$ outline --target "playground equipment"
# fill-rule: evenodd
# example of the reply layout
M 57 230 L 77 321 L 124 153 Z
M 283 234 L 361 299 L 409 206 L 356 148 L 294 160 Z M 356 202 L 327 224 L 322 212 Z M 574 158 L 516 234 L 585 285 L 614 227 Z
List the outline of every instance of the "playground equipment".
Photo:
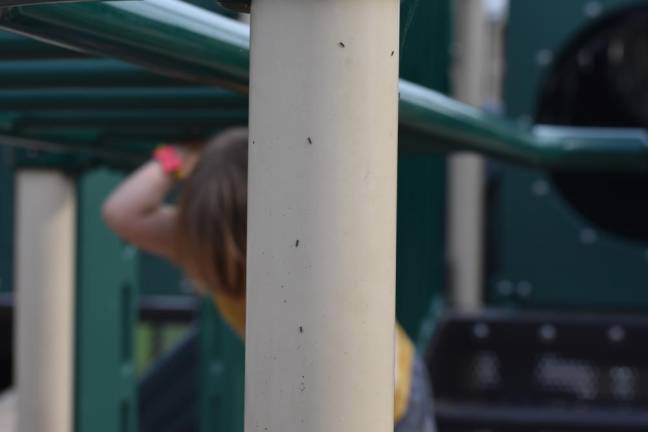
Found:
M 10 155 L 6 159 L 18 158 L 17 166 L 41 166 L 57 163 L 75 154 L 73 169 L 80 170 L 105 162 L 118 167 L 130 167 L 147 154 L 152 146 L 160 140 L 202 137 L 222 127 L 247 121 L 247 97 L 249 36 L 245 26 L 228 19 L 181 2 L 169 0 L 145 0 L 140 2 L 93 2 L 74 4 L 50 4 L 0 9 L 0 25 L 5 28 L 73 49 L 65 50 L 7 35 L 0 40 L 3 47 L 23 46 L 23 49 L 9 49 L 3 53 L 13 53 L 12 60 L 0 62 L 0 77 L 26 89 L 0 92 L 0 109 L 6 113 L 0 121 L 3 143 L 31 150 Z M 376 148 L 388 149 L 382 161 L 384 168 L 384 188 L 391 191 L 382 211 L 375 211 L 393 227 L 395 149 L 385 139 L 395 140 L 394 125 L 387 120 L 378 125 L 386 129 L 380 137 L 368 125 L 367 112 L 354 112 L 345 98 L 360 95 L 351 91 L 367 81 L 358 78 L 337 62 L 338 56 L 349 56 L 376 49 L 378 42 L 364 40 L 361 25 L 338 29 L 323 19 L 327 13 L 323 8 L 320 15 L 309 9 L 313 2 L 303 2 L 296 8 L 321 25 L 321 34 L 313 35 L 312 28 L 300 28 L 305 33 L 297 40 L 285 40 L 284 49 L 271 59 L 256 65 L 252 61 L 252 134 L 259 147 L 252 155 L 252 162 L 258 173 L 261 167 L 274 166 L 278 172 L 263 172 L 269 179 L 264 182 L 262 177 L 252 179 L 252 195 L 269 197 L 280 192 L 279 188 L 267 190 L 267 194 L 254 193 L 255 187 L 270 186 L 269 180 L 281 173 L 286 184 L 295 188 L 293 196 L 281 196 L 273 203 L 252 199 L 251 206 L 264 204 L 266 210 L 274 210 L 278 203 L 294 206 L 287 210 L 293 222 L 289 229 L 303 229 L 298 238 L 290 239 L 290 246 L 300 239 L 300 246 L 286 249 L 277 268 L 283 266 L 301 270 L 290 277 L 314 283 L 311 287 L 326 281 L 315 277 L 316 272 L 326 270 L 325 266 L 345 256 L 332 248 L 308 249 L 326 243 L 314 234 L 328 222 L 339 228 L 345 223 L 375 220 L 375 215 L 362 216 L 362 210 L 347 216 L 344 221 L 315 221 L 303 216 L 309 210 L 306 192 L 317 190 L 326 202 L 346 202 L 344 193 L 355 191 L 359 204 L 363 185 L 349 166 L 345 165 L 347 171 L 336 171 L 332 161 L 354 160 L 360 165 L 365 162 L 354 145 L 343 148 L 331 145 L 327 153 L 317 146 L 319 140 L 340 143 L 339 136 L 354 137 L 353 142 L 365 149 L 361 154 L 377 158 Z M 392 14 L 382 16 L 391 32 L 386 35 L 395 47 L 386 50 L 384 58 L 375 57 L 375 69 L 387 75 L 384 82 L 391 82 L 399 53 L 404 55 L 400 93 L 401 157 L 400 164 L 398 248 L 395 259 L 400 270 L 396 276 L 399 286 L 421 291 L 439 282 L 434 270 L 426 272 L 423 268 L 432 266 L 422 258 L 441 254 L 429 244 L 439 239 L 426 220 L 411 215 L 422 209 L 426 215 L 435 215 L 430 201 L 424 202 L 420 184 L 413 197 L 409 196 L 417 181 L 425 183 L 435 176 L 429 172 L 441 166 L 434 156 L 435 152 L 454 150 L 471 150 L 531 168 L 556 172 L 610 172 L 635 174 L 644 172 L 648 158 L 645 133 L 641 130 L 630 130 L 544 126 L 532 128 L 505 122 L 443 96 L 429 89 L 431 64 L 426 65 L 426 71 L 417 73 L 415 68 L 407 65 L 418 53 L 408 55 L 408 46 L 399 47 L 395 40 L 396 5 L 391 1 Z M 77 430 L 112 430 L 133 428 L 137 421 L 133 381 L 131 337 L 126 329 L 131 328 L 135 312 L 136 265 L 130 252 L 104 230 L 95 231 L 99 223 L 97 211 L 99 191 L 105 192 L 119 178 L 104 174 L 80 175 L 78 199 L 80 232 L 77 255 L 81 257 L 77 286 L 88 286 L 100 279 L 107 289 L 83 290 L 78 311 L 77 345 L 81 346 L 76 355 L 78 383 L 76 400 L 68 402 L 70 415 L 74 413 Z M 293 325 L 300 312 L 292 309 L 275 322 L 278 327 L 262 326 L 264 318 L 251 307 L 253 327 L 250 343 L 254 347 L 265 351 L 254 354 L 251 361 L 267 358 L 253 367 L 255 376 L 267 377 L 271 372 L 278 382 L 260 383 L 261 378 L 251 380 L 265 390 L 256 392 L 250 419 L 260 419 L 260 426 L 268 419 L 270 406 L 262 398 L 275 389 L 302 394 L 299 378 L 309 376 L 317 384 L 323 381 L 333 363 L 304 366 L 302 357 L 298 357 L 290 347 L 316 348 L 312 345 L 300 345 L 301 332 L 295 331 L 295 339 L 285 341 L 285 345 L 271 345 L 260 335 L 275 336 L 280 328 L 304 329 L 323 329 L 316 322 L 320 306 L 333 306 L 333 300 L 310 303 L 291 285 L 286 295 L 292 306 L 302 303 L 308 305 L 310 313 L 303 319 L 307 325 Z M 316 387 L 302 402 L 305 406 L 302 417 L 311 430 L 338 428 L 344 430 L 342 426 L 328 424 L 333 418 L 320 418 L 322 407 L 316 405 L 315 394 L 330 402 L 327 409 L 345 413 L 344 419 L 349 426 L 377 420 L 383 428 L 390 424 L 387 406 L 379 411 L 383 418 L 367 418 L 367 412 L 352 413 L 338 400 L 330 401 L 326 389 Z M 488 295 L 490 299 L 513 301 L 518 298 L 536 300 L 540 293 L 552 293 L 551 288 L 531 289 L 530 296 L 524 296 L 530 283 L 516 275 L 519 269 L 506 269 L 507 263 L 519 263 L 510 259 L 497 268 Z M 326 40 L 319 40 L 326 35 L 334 39 L 331 47 L 322 48 L 322 58 L 330 61 L 322 69 L 336 71 L 348 80 L 338 86 L 350 85 L 350 96 L 337 94 L 331 76 L 311 74 L 307 79 L 293 74 L 298 67 L 289 68 L 285 76 L 274 72 L 279 68 L 294 64 L 300 58 L 311 58 L 312 64 L 301 69 L 310 70 L 318 64 L 312 53 L 299 44 L 299 39 L 323 47 Z M 218 392 L 225 392 L 223 382 L 228 377 L 223 371 L 223 363 L 213 362 L 211 355 L 203 355 L 209 360 L 200 364 L 200 380 L 210 382 L 198 403 L 204 406 L 202 412 L 215 411 L 223 417 L 227 409 L 214 410 L 215 401 L 228 403 Z M 381 231 L 379 236 L 372 234 L 366 226 L 365 237 L 357 239 L 357 245 L 365 244 L 369 237 L 382 238 L 389 258 L 383 257 L 384 266 L 374 262 L 370 267 L 384 269 L 390 275 L 375 284 L 365 298 L 372 298 L 375 290 L 383 295 L 381 304 L 374 300 L 387 316 L 392 308 L 390 286 L 385 282 L 393 279 L 393 231 Z M 295 10 L 285 7 L 292 3 L 276 1 L 264 4 L 259 15 L 253 16 L 253 27 L 261 32 L 286 37 L 287 25 L 278 26 L 286 20 L 293 22 Z M 259 244 L 259 249 L 253 248 L 251 268 L 274 268 L 259 255 L 263 250 L 285 240 L 262 236 L 279 235 L 284 220 L 276 212 L 272 221 L 278 229 L 269 234 L 259 228 L 260 220 L 252 220 L 253 239 L 251 244 Z M 384 340 L 389 330 L 383 325 L 390 320 L 373 316 L 373 324 L 364 327 L 367 333 L 346 335 L 348 342 L 361 347 L 370 340 Z M 307 93 L 322 106 L 322 112 L 329 112 L 337 121 L 322 126 L 307 103 L 299 99 Z M 300 419 L 287 412 L 288 407 L 283 400 L 273 400 L 276 404 L 271 423 L 280 419 L 289 423 Z M 382 96 L 386 101 L 379 113 L 391 112 L 395 122 L 396 85 L 391 84 Z M 218 345 L 217 340 L 230 338 L 226 332 L 216 325 L 211 328 L 217 335 L 200 333 L 201 346 Z M 274 97 L 292 115 L 290 123 L 280 110 L 267 109 L 266 93 L 282 92 Z M 318 336 L 336 346 L 343 345 L 332 325 L 328 330 L 318 330 Z M 341 118 L 342 113 L 366 126 L 363 133 L 374 139 L 363 141 L 357 135 L 358 131 Z M 277 290 L 284 275 L 274 274 L 270 277 L 259 271 L 253 283 L 273 281 L 273 288 Z M 510 242 L 522 238 L 513 231 L 504 236 L 502 253 L 516 253 Z M 305 268 L 304 264 L 315 257 L 299 255 L 295 252 L 308 254 L 317 252 L 330 259 L 320 259 L 322 267 Z M 378 405 L 387 405 L 388 383 L 382 383 L 382 392 L 376 393 L 374 402 Z M 366 70 L 370 63 L 355 64 L 351 72 L 379 76 L 377 72 Z M 335 174 L 350 179 L 344 190 L 332 188 L 339 183 L 331 181 Z M 83 325 L 98 318 L 110 323 L 109 330 Z M 149 412 L 171 412 L 172 401 L 163 401 Z M 376 356 L 386 360 L 389 347 L 387 343 L 374 347 Z M 405 325 L 413 335 L 420 330 L 418 321 L 411 318 Z M 256 51 L 261 55 L 273 54 L 278 45 L 273 44 Z M 308 150 L 317 150 L 322 163 L 318 164 L 308 158 Z M 64 87 L 68 84 L 85 88 L 80 90 L 54 89 L 43 91 L 43 87 Z M 128 62 L 132 65 L 115 60 L 88 58 L 87 54 L 104 55 Z M 93 415 L 98 406 L 110 407 L 110 413 L 103 416 Z M 438 11 L 440 3 L 419 6 L 426 12 Z M 105 249 L 107 257 L 93 257 L 89 250 Z M 419 318 L 427 312 L 427 302 L 418 302 Z M 240 347 L 236 347 L 222 355 L 234 357 L 240 356 Z M 292 362 L 298 366 L 294 370 L 282 371 L 280 365 Z M 287 180 L 296 176 L 313 181 L 294 184 Z M 118 364 L 102 364 L 100 358 L 119 358 Z M 193 346 L 189 340 L 177 350 L 185 354 Z M 265 21 L 267 16 L 275 17 L 274 6 L 284 12 L 275 19 Z M 351 322 L 359 317 L 347 310 L 344 317 Z M 11 269 L 4 268 L 3 279 L 12 280 Z M 95 394 L 98 387 L 112 389 L 99 397 Z M 337 29 L 344 37 L 343 41 L 327 32 Z M 278 117 L 272 123 L 264 119 L 269 111 Z M 329 165 L 329 175 L 325 176 L 316 168 Z M 426 241 L 417 243 L 416 235 L 426 232 Z M 591 232 L 583 230 L 581 239 L 592 239 Z M 229 407 L 238 413 L 242 407 L 234 402 Z M 338 286 L 330 280 L 327 287 L 320 287 L 317 293 L 326 292 L 328 285 Z M 261 302 L 261 294 L 253 289 L 260 297 L 251 299 L 252 305 Z M 354 28 L 360 33 L 347 35 L 344 29 Z M 72 113 L 50 112 L 49 108 L 72 111 Z M 201 420 L 201 427 L 206 427 L 213 418 Z M 207 87 L 214 85 L 227 88 L 229 92 Z M 405 257 L 418 252 L 424 252 L 408 261 Z M 404 1 L 405 18 L 411 4 Z M 30 411 L 34 421 L 41 421 L 34 411 Z M 305 373 L 294 375 L 301 364 Z M 357 366 L 366 363 L 357 358 L 353 364 Z M 11 219 L 7 214 L 0 209 L 0 217 Z M 352 254 L 348 260 L 360 259 L 359 254 Z M 66 357 L 75 349 L 68 344 Z M 11 235 L 6 233 L 0 240 L 6 242 Z M 355 245 L 347 248 L 348 254 L 357 249 Z M 291 75 L 294 81 L 289 87 L 286 81 Z M 256 421 L 249 420 L 249 427 L 256 427 Z M 269 36 L 264 43 L 272 42 L 276 37 Z M 64 289 L 69 291 L 73 283 L 66 283 Z M 414 221 L 409 228 L 402 220 Z M 338 112 L 330 107 L 336 104 L 341 107 Z M 12 187 L 8 179 L 1 187 Z M 390 374 L 375 372 L 384 379 Z M 48 155 L 34 157 L 34 151 Z M 499 279 L 509 271 L 513 276 Z M 48 194 L 49 183 L 41 190 Z M 264 139 L 274 144 L 262 146 Z M 518 213 L 516 220 L 523 221 L 524 217 Z M 356 271 L 360 272 L 363 263 L 358 263 Z M 114 291 L 115 285 L 120 287 L 118 296 Z M 281 379 L 277 369 L 287 375 Z M 363 19 L 357 16 L 355 22 L 363 23 Z M 111 373 L 96 374 L 99 369 Z M 343 244 L 349 238 L 342 238 L 338 243 Z M 391 88 L 392 101 L 386 93 Z M 386 361 L 379 366 L 387 370 Z M 350 376 L 346 384 L 355 383 Z M 69 362 L 64 362 L 63 368 L 69 368 Z M 295 161 L 290 166 L 283 166 L 289 161 Z M 296 152 L 289 152 L 295 143 Z M 294 197 L 295 203 L 285 201 Z M 350 271 L 347 275 L 351 279 L 354 274 Z M 141 86 L 156 87 L 145 90 Z M 305 106 L 297 111 L 294 106 Z M 368 374 L 360 377 L 370 380 Z M 418 31 L 424 27 L 419 22 Z M 120 268 L 117 272 L 107 269 Z M 372 385 L 379 380 L 372 378 Z M 608 294 L 599 298 L 610 298 Z M 378 200 L 371 205 L 381 204 Z

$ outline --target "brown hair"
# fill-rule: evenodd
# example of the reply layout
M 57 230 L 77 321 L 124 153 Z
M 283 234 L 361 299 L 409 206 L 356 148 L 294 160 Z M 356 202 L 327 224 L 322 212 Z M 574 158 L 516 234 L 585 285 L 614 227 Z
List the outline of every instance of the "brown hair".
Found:
M 231 128 L 217 135 L 206 145 L 199 160 L 191 174 L 186 180 L 180 195 L 176 234 L 176 247 L 180 264 L 201 288 L 214 292 L 218 291 L 237 298 L 245 295 L 245 275 L 247 212 L 247 150 L 248 130 L 244 128 Z

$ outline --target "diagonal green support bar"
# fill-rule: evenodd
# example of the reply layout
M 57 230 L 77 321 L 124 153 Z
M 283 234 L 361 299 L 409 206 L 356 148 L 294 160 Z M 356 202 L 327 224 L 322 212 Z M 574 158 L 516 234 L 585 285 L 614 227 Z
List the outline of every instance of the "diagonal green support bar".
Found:
M 6 9 L 0 15 L 0 26 L 58 44 L 87 52 L 111 56 L 147 67 L 157 73 L 208 84 L 218 83 L 243 93 L 247 92 L 249 57 L 249 30 L 243 24 L 176 0 L 139 0 L 31 6 Z M 430 145 L 425 150 L 474 151 L 522 164 L 548 169 L 604 170 L 642 172 L 648 169 L 648 139 L 642 131 L 608 131 L 601 135 L 600 131 L 565 129 L 525 129 L 498 119 L 425 88 L 401 80 L 400 111 L 401 126 L 428 137 Z M 132 69 L 123 73 L 131 80 L 138 72 Z M 0 79 L 4 73 L 0 64 Z M 102 71 L 96 71 L 91 74 L 101 75 Z

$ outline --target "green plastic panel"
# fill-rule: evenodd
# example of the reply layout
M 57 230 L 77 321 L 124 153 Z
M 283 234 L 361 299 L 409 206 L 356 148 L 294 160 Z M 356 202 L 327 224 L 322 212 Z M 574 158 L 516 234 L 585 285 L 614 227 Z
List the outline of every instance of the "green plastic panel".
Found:
M 490 197 L 491 208 L 489 249 L 490 269 L 487 288 L 487 301 L 492 304 L 548 308 L 567 308 L 646 311 L 648 305 L 648 255 L 648 245 L 631 241 L 600 231 L 573 209 L 555 189 L 550 177 L 539 171 L 524 169 L 498 163 L 493 169 L 493 193 Z M 594 2 L 583 0 L 530 2 L 523 0 L 513 0 L 507 42 L 509 60 L 506 85 L 507 114 L 525 123 L 535 114 L 541 84 L 551 59 L 578 33 L 606 15 L 628 5 L 643 4 L 648 6 L 648 2 L 612 0 Z
M 648 245 L 634 243 L 600 231 L 581 216 L 554 190 L 550 180 L 541 173 L 508 166 L 501 166 L 497 178 L 497 195 L 493 197 L 491 241 L 492 265 L 488 289 L 488 301 L 495 304 L 516 305 L 549 308 L 567 308 L 646 311 L 648 304 Z
M 79 177 L 78 243 L 77 260 L 78 267 L 76 336 L 77 340 L 75 412 L 75 432 L 136 432 L 137 416 L 136 381 L 134 362 L 134 332 L 137 310 L 137 253 L 135 249 L 125 245 L 110 232 L 101 219 L 100 211 L 103 200 L 123 177 L 107 171 L 94 171 Z
M 400 148 L 398 166 L 397 249 L 397 295 L 396 306 L 397 318 L 409 335 L 423 346 L 430 335 L 425 329 L 434 318 L 430 313 L 432 305 L 443 292 L 445 252 L 444 226 L 445 212 L 445 157 L 433 153 L 416 151 L 417 147 L 425 147 L 430 140 L 426 137 L 401 129 L 399 136 Z M 450 0 L 419 1 L 407 0 L 402 2 L 401 15 L 401 74 L 403 78 L 442 92 L 449 91 Z
M 507 114 L 522 123 L 529 123 L 534 115 L 542 80 L 556 54 L 573 38 L 586 27 L 594 24 L 605 15 L 616 12 L 630 5 L 642 4 L 637 0 L 573 0 L 561 2 L 557 0 L 540 1 L 512 0 L 510 9 L 507 39 L 507 53 L 508 63 L 505 86 Z M 547 31 L 549 25 L 552 31 Z

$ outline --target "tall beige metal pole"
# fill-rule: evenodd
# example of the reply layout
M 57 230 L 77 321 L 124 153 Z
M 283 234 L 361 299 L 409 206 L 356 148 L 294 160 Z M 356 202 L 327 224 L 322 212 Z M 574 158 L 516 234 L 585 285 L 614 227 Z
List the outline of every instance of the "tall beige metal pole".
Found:
M 16 175 L 16 221 L 17 229 L 15 234 L 16 286 L 16 352 L 15 357 L 18 395 L 17 414 L 17 432 L 71 432 L 73 428 L 73 403 L 74 307 L 76 191 L 72 181 L 57 171 L 23 170 Z
M 399 0 L 264 0 L 253 2 L 252 11 L 250 175 L 249 179 L 246 368 L 246 432 L 387 432 L 393 429 L 394 321 Z

